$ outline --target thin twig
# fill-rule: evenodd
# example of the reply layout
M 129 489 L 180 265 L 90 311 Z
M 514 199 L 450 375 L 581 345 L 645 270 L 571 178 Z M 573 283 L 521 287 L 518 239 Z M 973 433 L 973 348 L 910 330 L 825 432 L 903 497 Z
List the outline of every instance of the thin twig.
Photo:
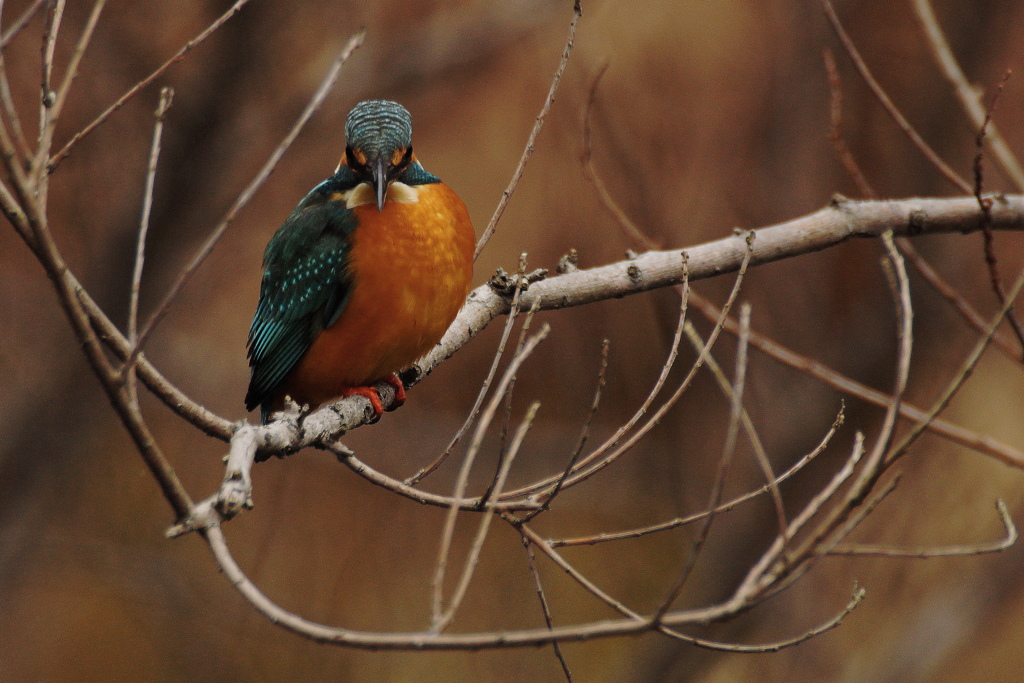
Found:
M 48 153 L 52 142 L 50 135 L 52 131 L 51 123 L 56 96 L 51 87 L 53 64 L 57 37 L 59 32 L 66 0 L 57 0 L 49 4 L 44 27 L 42 49 L 42 62 L 41 67 L 42 77 L 39 110 L 38 136 L 35 154 L 37 159 Z M 37 172 L 38 164 L 34 163 L 31 173 L 32 188 L 41 208 L 46 209 L 48 186 L 42 174 Z
M 501 426 L 499 432 L 498 444 L 499 464 L 503 458 L 506 446 L 506 439 L 508 435 L 511 423 L 513 406 L 513 397 L 517 378 L 513 377 L 505 394 L 505 404 Z M 514 355 L 520 353 L 537 311 L 535 305 L 528 312 L 519 333 Z M 522 252 L 519 259 L 516 288 L 522 288 L 526 285 L 525 278 L 527 263 L 527 252 Z M 496 470 L 491 484 L 488 489 L 487 497 L 498 476 L 498 470 Z
M 528 566 L 534 581 L 545 622 L 549 630 L 553 628 L 553 621 L 549 606 L 542 585 L 540 575 L 537 569 L 531 542 L 520 529 L 522 543 L 526 553 Z M 568 683 L 572 683 L 573 679 L 567 663 L 561 650 L 560 645 L 556 640 L 553 644 L 553 648 Z
M 595 390 L 590 409 L 579 436 L 560 478 L 549 492 L 543 494 L 537 497 L 543 500 L 543 507 L 527 514 L 520 521 L 525 524 L 541 513 L 549 509 L 552 503 L 561 490 L 566 479 L 570 474 L 582 451 L 589 437 L 589 430 L 600 405 L 607 367 L 610 341 L 605 339 L 602 344 L 601 358 Z
M 915 558 L 929 558 L 976 555 L 1000 552 L 1012 546 L 1018 538 L 1018 532 L 1003 500 L 997 500 L 996 507 L 1006 535 L 1001 540 L 970 545 L 956 545 L 941 547 L 898 548 L 868 544 L 850 544 L 838 545 L 829 551 L 828 555 L 846 555 Z
M 830 0 L 821 0 L 822 5 L 835 32 L 864 80 L 876 97 L 898 126 L 917 148 L 942 175 L 966 194 L 972 194 L 972 186 L 958 174 L 928 145 L 895 105 L 874 77 L 852 40 L 846 32 L 835 11 Z
M 693 570 L 709 535 L 715 516 L 714 511 L 720 504 L 727 476 L 735 453 L 743 409 L 743 399 L 747 368 L 747 353 L 750 325 L 751 307 L 748 302 L 740 306 L 740 328 L 736 355 L 734 380 L 731 393 L 731 407 L 728 425 L 721 455 L 706 509 L 713 512 L 704 518 L 703 523 L 694 538 L 687 559 L 674 584 L 655 613 L 654 620 L 659 621 L 670 610 Z M 711 357 L 708 352 L 704 356 Z
M 600 588 L 568 562 L 563 556 L 552 548 L 549 544 L 527 525 L 517 523 L 514 519 L 504 518 L 513 525 L 562 570 L 588 592 L 602 602 L 621 614 L 637 622 L 643 622 L 647 621 L 637 612 L 631 609 L 615 598 Z
M 723 643 L 681 634 L 676 631 L 664 628 L 659 630 L 666 635 L 703 648 L 718 651 L 748 654 L 774 652 L 803 643 L 840 625 L 845 618 L 855 609 L 867 594 L 865 589 L 855 585 L 851 599 L 843 609 L 828 621 L 796 637 L 784 640 L 761 644 L 743 644 Z
M 6 55 L 0 50 L 0 100 L 5 114 L 10 123 L 15 143 L 17 144 L 18 154 L 26 165 L 31 153 L 12 95 L 6 67 Z
M 843 100 L 841 79 L 831 48 L 824 48 L 823 54 L 830 94 L 830 130 L 828 136 L 841 162 L 865 198 L 877 198 L 876 193 L 861 170 L 848 146 L 842 133 L 842 110 Z
M 465 596 L 479 559 L 491 523 L 495 516 L 494 514 L 484 514 L 482 518 L 465 564 L 463 572 L 452 595 L 448 608 L 431 627 L 432 632 L 441 632 L 449 625 Z M 533 422 L 540 407 L 540 402 L 534 402 L 528 409 L 526 414 L 515 434 L 507 452 L 502 456 L 502 464 L 488 500 L 500 494 L 509 473 L 513 461 L 518 453 L 523 441 Z
M 148 76 L 143 79 L 136 84 L 85 127 L 73 135 L 63 148 L 49 159 L 47 166 L 48 172 L 52 174 L 58 165 L 70 152 L 72 147 L 103 123 L 115 112 L 142 90 L 162 75 L 172 66 L 183 59 L 187 53 L 204 41 L 239 11 L 250 0 L 237 0 L 232 6 L 194 38 L 189 41 L 173 56 Z
M 127 332 L 128 343 L 134 347 L 137 339 L 137 318 L 142 276 L 144 265 L 146 240 L 149 226 L 155 182 L 155 178 L 160 152 L 163 127 L 167 112 L 172 103 L 174 91 L 169 87 L 164 87 L 161 92 L 159 105 L 155 113 L 155 122 L 147 171 L 141 216 L 131 285 Z M 130 396 L 136 405 L 138 400 L 135 381 L 134 364 L 130 365 L 126 363 L 121 368 L 119 381 L 125 382 Z
M 552 104 L 559 85 L 560 80 L 568 62 L 573 47 L 577 24 L 582 14 L 580 0 L 575 0 L 573 10 L 573 18 L 570 24 L 568 36 L 559 65 L 554 75 L 546 98 L 541 110 L 536 119 L 522 154 L 513 175 L 498 204 L 492 217 L 477 243 L 474 254 L 474 260 L 478 257 L 497 229 L 497 224 L 503 214 L 510 199 L 515 190 L 528 162 L 534 151 L 535 142 Z
M 929 0 L 913 0 L 913 6 L 921 24 L 933 55 L 943 74 L 954 87 L 955 93 L 976 128 L 980 129 L 986 117 L 986 113 L 980 90 L 970 84 L 953 53 L 935 16 Z M 995 124 L 990 124 L 988 141 L 1002 170 L 1012 180 L 1018 191 L 1024 191 L 1024 169 L 1005 141 Z
M 983 196 L 984 174 L 984 143 L 986 131 L 990 124 L 1004 86 L 1012 72 L 1007 71 L 997 87 L 986 109 L 986 114 L 975 138 L 976 152 L 973 165 L 974 179 L 974 195 L 978 203 L 982 218 L 981 222 L 983 242 L 984 259 L 989 272 L 990 282 L 1000 304 L 1005 303 L 1005 294 L 1000 276 L 994 244 L 994 235 L 991 225 L 992 198 Z M 1022 346 L 1024 346 L 1024 329 L 1011 308 L 1007 314 L 1007 320 Z
M 597 88 L 609 65 L 606 61 L 598 70 L 592 80 L 583 118 L 583 138 L 580 162 L 586 177 L 597 193 L 602 205 L 611 215 L 619 226 L 634 243 L 649 249 L 655 248 L 654 243 L 647 235 L 636 226 L 619 206 L 610 193 L 595 167 L 593 161 L 592 138 L 592 112 L 596 99 Z
M 770 493 L 779 526 L 780 533 L 784 533 L 788 525 L 784 504 L 777 484 L 782 478 L 776 478 L 772 466 L 748 411 L 741 405 L 741 413 L 740 418 L 756 460 L 766 478 L 767 486 Z M 730 404 L 734 401 L 733 388 L 725 374 L 713 356 L 709 355 L 706 360 L 707 368 L 711 371 Z M 699 353 L 704 344 L 703 340 L 692 324 L 688 321 L 685 330 L 692 347 Z M 750 331 L 748 327 L 747 334 L 747 341 L 749 342 Z
M 452 497 L 457 500 L 463 497 L 467 486 L 470 470 L 481 447 L 484 436 L 491 423 L 509 385 L 523 362 L 530 356 L 537 346 L 550 333 L 550 326 L 546 324 L 527 341 L 521 351 L 513 357 L 480 419 L 456 481 Z M 454 533 L 457 516 L 460 508 L 455 504 L 449 508 L 439 547 L 438 559 L 432 586 L 432 625 L 436 626 L 442 619 L 442 593 L 448 558 Z
M 5 49 L 35 15 L 45 2 L 50 0 L 34 0 L 22 13 L 15 21 L 0 37 L 0 50 Z
M 551 547 L 590 545 L 639 537 L 649 534 L 676 528 L 701 520 L 709 515 L 730 511 L 739 505 L 771 491 L 771 484 L 766 484 L 760 488 L 749 492 L 720 505 L 713 510 L 707 510 L 684 517 L 679 517 L 656 524 L 617 532 L 604 532 L 591 536 L 556 540 L 552 539 L 548 541 Z M 841 409 L 831 428 L 817 446 L 798 460 L 774 480 L 776 486 L 793 476 L 812 460 L 825 450 L 834 435 L 845 419 Z
M 44 184 L 44 177 L 48 174 L 47 163 L 52 146 L 53 134 L 74 80 L 78 74 L 78 69 L 107 0 L 95 0 L 92 10 L 77 44 L 69 60 L 61 83 L 55 92 L 44 90 L 44 97 L 47 108 L 47 114 L 44 127 L 40 131 L 40 143 L 37 147 L 35 157 L 32 163 L 33 170 L 40 184 Z M 49 86 L 49 77 L 45 87 Z

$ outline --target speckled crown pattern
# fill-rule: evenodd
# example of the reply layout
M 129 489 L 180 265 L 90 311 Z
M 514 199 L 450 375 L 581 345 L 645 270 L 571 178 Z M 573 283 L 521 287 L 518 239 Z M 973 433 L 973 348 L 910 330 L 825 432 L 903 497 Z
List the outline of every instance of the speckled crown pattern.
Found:
M 408 147 L 411 143 L 412 126 L 410 113 L 401 105 L 393 101 L 381 100 L 369 100 L 358 103 L 350 112 L 347 118 L 345 130 L 348 144 L 370 157 L 388 153 L 392 150 Z

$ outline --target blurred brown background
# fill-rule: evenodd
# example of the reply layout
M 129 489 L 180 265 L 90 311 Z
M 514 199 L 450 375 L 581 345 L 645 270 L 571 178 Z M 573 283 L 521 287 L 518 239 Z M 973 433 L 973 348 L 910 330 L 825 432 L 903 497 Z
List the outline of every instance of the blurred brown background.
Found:
M 481 231 L 513 170 L 563 48 L 572 3 L 546 0 L 333 2 L 254 2 L 158 83 L 176 87 L 158 177 L 142 305 L 148 311 L 290 126 L 347 37 L 365 25 L 368 39 L 344 68 L 340 84 L 177 302 L 146 352 L 182 389 L 220 414 L 240 420 L 247 375 L 243 344 L 257 297 L 262 247 L 299 198 L 334 168 L 343 146 L 343 115 L 361 98 L 401 100 L 414 115 L 416 154 L 461 194 Z M 456 653 L 373 653 L 313 645 L 270 625 L 249 608 L 218 573 L 201 539 L 163 540 L 171 514 L 89 372 L 41 270 L 12 231 L 0 238 L 0 675 L 3 681 L 556 681 L 562 676 L 550 648 Z M 837 44 L 814 0 L 589 0 L 562 87 L 531 163 L 494 240 L 477 264 L 476 284 L 528 251 L 531 266 L 551 268 L 572 247 L 585 267 L 618 259 L 630 244 L 598 205 L 579 167 L 582 110 L 593 73 L 608 60 L 594 116 L 594 160 L 622 207 L 660 243 L 680 247 L 812 212 L 837 192 L 857 194 L 828 143 L 828 94 L 821 49 Z M 929 560 L 825 559 L 800 584 L 735 622 L 704 629 L 698 636 L 752 643 L 789 638 L 827 619 L 845 603 L 856 579 L 869 596 L 838 630 L 776 655 L 716 654 L 650 635 L 563 646 L 577 681 L 1015 680 L 1024 664 L 1024 574 L 1020 547 L 998 556 Z M 227 535 L 243 567 L 274 600 L 311 619 L 362 629 L 414 630 L 429 624 L 429 587 L 443 512 L 388 495 L 316 451 L 256 468 L 256 508 L 229 525 Z M 606 398 L 594 432 L 604 438 L 642 402 L 668 350 L 678 302 L 669 291 L 542 316 L 555 331 L 519 378 L 516 408 L 540 396 L 544 407 L 512 476 L 519 483 L 558 468 L 571 448 L 591 397 L 602 337 L 612 341 Z M 755 328 L 872 386 L 887 390 L 892 380 L 894 321 L 875 243 L 856 243 L 752 272 L 742 295 L 753 304 Z M 157 86 L 151 88 L 75 149 L 53 178 L 51 223 L 75 271 L 116 320 L 123 322 Z M 592 483 L 567 492 L 537 527 L 551 537 L 620 529 L 697 510 L 704 505 L 729 407 L 706 376 L 646 441 Z M 903 462 L 904 482 L 858 533 L 858 540 L 916 545 L 982 541 L 1001 534 L 992 502 L 1002 496 L 1021 520 L 1020 473 L 932 437 Z M 974 132 L 932 62 L 908 1 L 850 0 L 837 6 L 859 46 L 901 108 L 953 166 L 969 175 Z M 82 66 L 57 144 L 174 52 L 231 3 L 111 2 Z M 345 441 L 371 464 L 402 478 L 433 458 L 467 412 L 497 342 L 493 328 L 412 391 L 407 406 Z M 841 398 L 821 384 L 753 353 L 747 402 L 778 470 L 811 448 L 831 423 Z M 883 196 L 946 195 L 954 192 L 896 130 L 837 49 L 844 84 L 846 136 L 870 180 Z M 1010 0 L 936 0 L 936 9 L 971 80 L 992 86 L 1008 68 L 1024 72 L 1024 5 Z M 686 556 L 691 531 L 565 553 L 600 585 L 641 612 L 655 607 Z M 519 541 L 508 528 L 495 528 L 455 630 L 525 628 L 543 623 Z M 722 517 L 681 604 L 705 604 L 726 596 L 773 534 L 771 507 L 762 500 Z M 1021 367 L 992 353 L 946 416 L 1019 446 L 1024 444 Z M 909 399 L 927 405 L 974 339 L 947 305 L 915 278 L 917 346 Z M 152 402 L 146 405 L 160 442 L 195 498 L 215 490 L 224 450 Z M 920 240 L 917 247 L 985 313 L 994 310 L 977 235 Z M 827 480 L 858 428 L 873 433 L 879 412 L 848 400 L 848 421 L 833 450 L 783 489 L 793 510 Z M 613 616 L 544 560 L 539 560 L 557 624 Z M 39 19 L 9 49 L 8 65 L 31 130 L 37 96 Z M 1014 150 L 1024 146 L 1024 81 L 1011 78 L 995 117 Z M 760 474 L 742 449 L 726 494 L 761 485 Z M 69 3 L 60 53 L 66 57 L 91 3 Z M 999 234 L 997 244 L 1007 278 L 1022 264 L 1020 239 Z M 448 466 L 426 484 L 442 492 L 450 486 L 454 468 Z M 721 300 L 732 280 L 701 284 L 702 293 Z M 454 558 L 462 558 L 472 526 L 467 515 Z M 730 364 L 734 340 L 723 338 L 717 355 Z M 1009 190 L 991 170 L 987 188 Z M 28 3 L 9 2 L 5 18 Z

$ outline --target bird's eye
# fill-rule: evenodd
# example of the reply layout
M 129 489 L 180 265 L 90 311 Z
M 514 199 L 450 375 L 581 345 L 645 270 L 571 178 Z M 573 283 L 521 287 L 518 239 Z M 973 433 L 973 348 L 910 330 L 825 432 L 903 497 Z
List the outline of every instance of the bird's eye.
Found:
M 365 155 L 355 150 L 350 146 L 347 145 L 345 152 L 347 164 L 355 173 L 368 173 L 370 169 L 366 163 Z

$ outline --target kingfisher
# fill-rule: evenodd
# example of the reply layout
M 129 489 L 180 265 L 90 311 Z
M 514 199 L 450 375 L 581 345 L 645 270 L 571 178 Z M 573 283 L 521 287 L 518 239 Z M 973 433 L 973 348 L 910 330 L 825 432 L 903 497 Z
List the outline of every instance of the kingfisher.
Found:
M 266 423 L 271 413 L 284 408 L 285 396 L 314 408 L 335 398 L 365 395 L 379 418 L 383 405 L 374 384 L 385 381 L 395 387 L 395 407 L 405 401 L 405 388 L 396 373 L 418 359 L 439 342 L 467 298 L 471 282 L 475 236 L 467 209 L 455 192 L 423 168 L 413 152 L 411 114 L 395 101 L 373 100 L 360 102 L 348 114 L 345 125 L 346 147 L 335 173 L 312 189 L 291 213 L 266 246 L 259 300 L 247 341 L 250 381 L 245 401 L 247 409 L 261 408 L 261 422 Z

